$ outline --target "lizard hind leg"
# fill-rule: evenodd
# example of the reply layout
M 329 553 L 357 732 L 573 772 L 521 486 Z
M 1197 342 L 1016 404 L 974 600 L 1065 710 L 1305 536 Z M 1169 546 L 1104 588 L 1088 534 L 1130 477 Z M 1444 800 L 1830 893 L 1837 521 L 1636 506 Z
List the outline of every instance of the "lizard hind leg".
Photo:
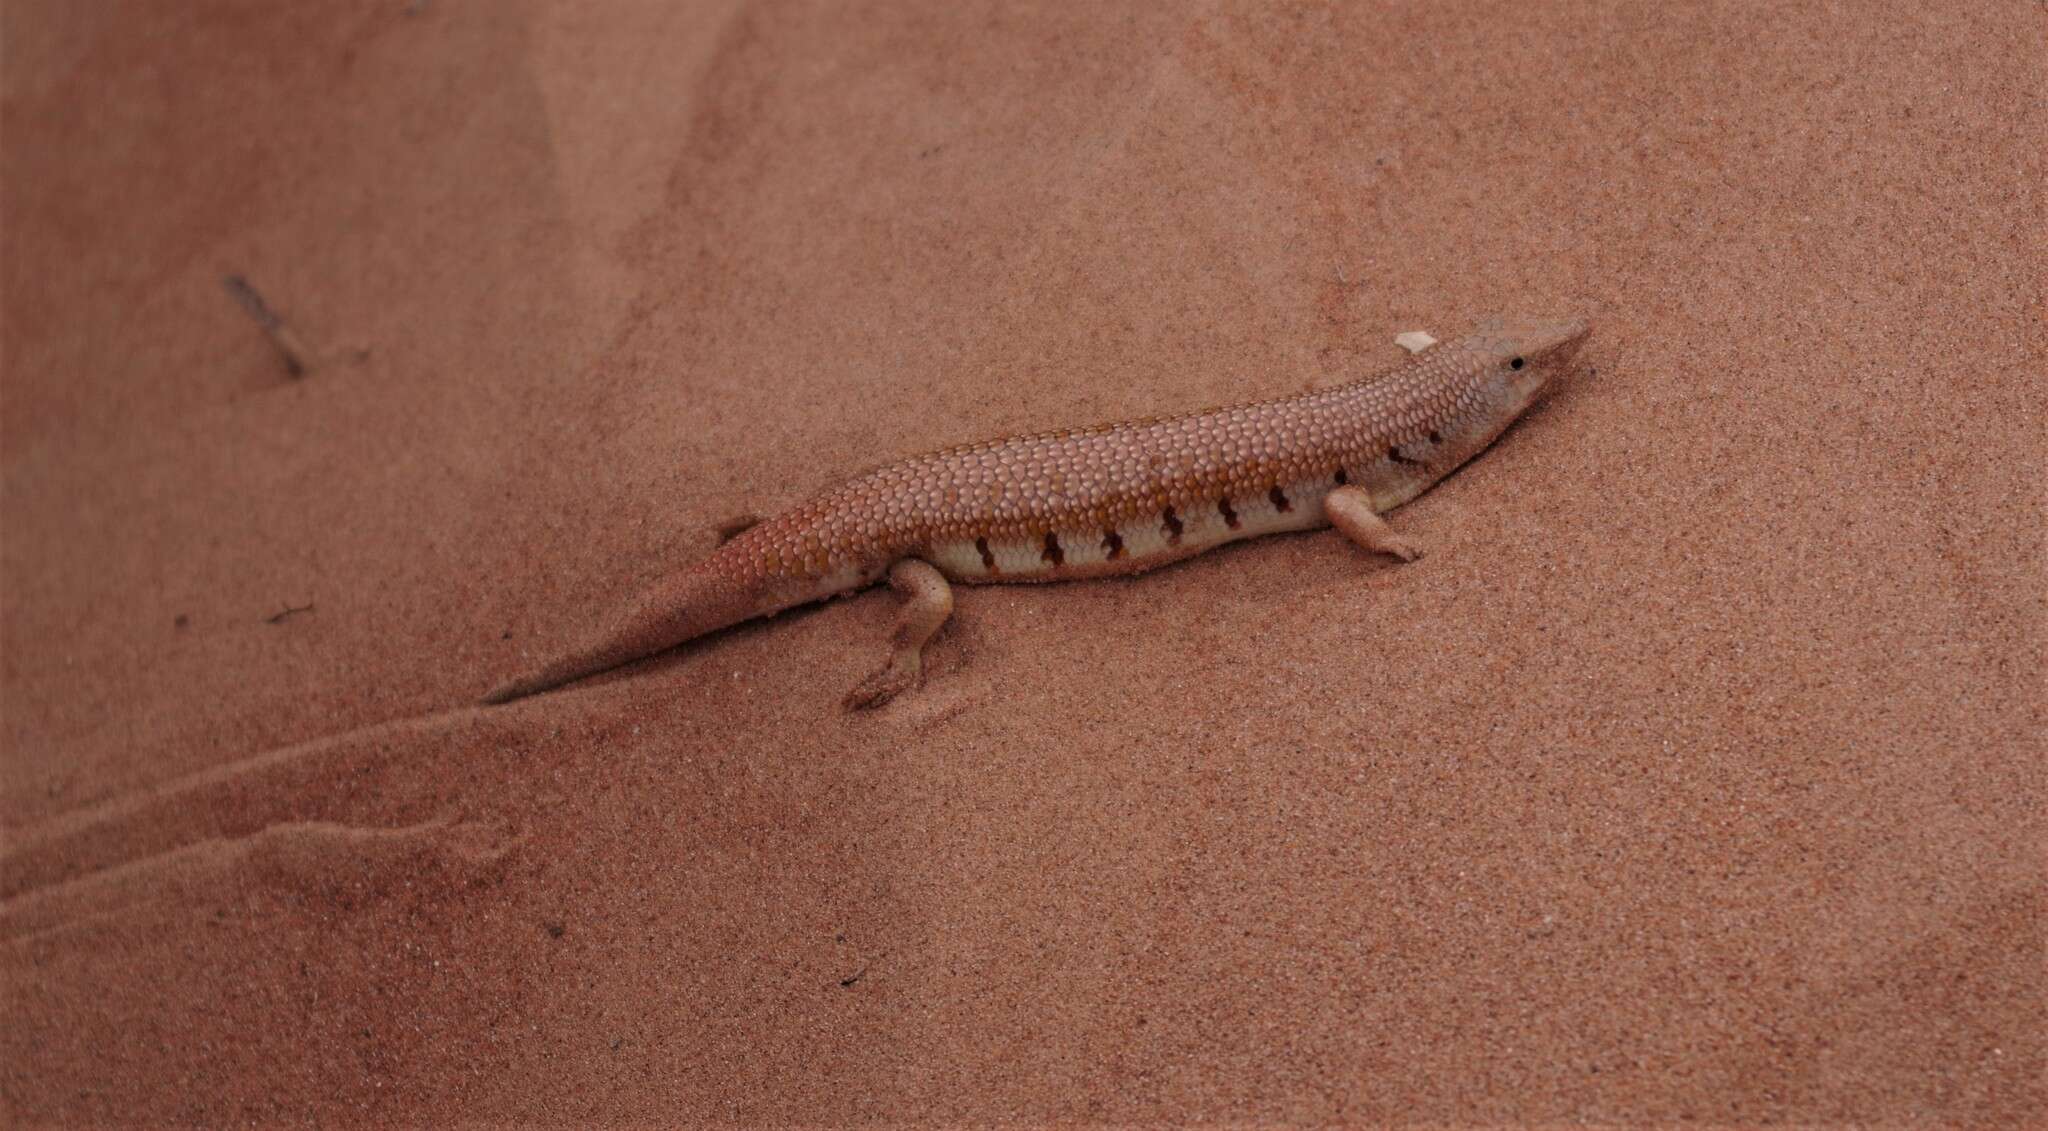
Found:
M 741 513 L 718 524 L 715 528 L 717 544 L 722 546 L 747 531 L 759 525 L 763 520 L 761 516 L 751 513 Z
M 877 708 L 903 692 L 915 687 L 921 679 L 923 646 L 937 633 L 951 614 L 954 604 L 951 586 L 934 566 L 913 557 L 897 561 L 888 571 L 889 586 L 904 599 L 892 640 L 891 654 L 887 662 L 847 694 L 843 704 L 849 711 Z

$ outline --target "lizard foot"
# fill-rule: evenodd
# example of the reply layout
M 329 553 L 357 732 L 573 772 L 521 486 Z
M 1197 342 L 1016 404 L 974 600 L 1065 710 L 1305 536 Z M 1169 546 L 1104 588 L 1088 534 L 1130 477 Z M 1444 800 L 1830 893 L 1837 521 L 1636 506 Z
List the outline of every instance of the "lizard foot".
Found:
M 919 684 L 922 672 L 922 648 L 950 616 L 954 602 L 948 583 L 935 567 L 919 559 L 911 558 L 896 561 L 889 571 L 890 586 L 904 598 L 889 662 L 848 693 L 843 702 L 847 710 L 863 710 L 878 707 Z
M 844 697 L 843 706 L 850 711 L 875 709 L 887 703 L 898 695 L 917 686 L 921 675 L 921 658 L 917 650 L 912 649 L 893 655 L 890 662 L 867 677 Z
M 1381 538 L 1375 548 L 1393 556 L 1405 563 L 1416 561 L 1424 555 L 1424 550 L 1421 544 L 1413 540 L 1395 535 L 1388 535 Z

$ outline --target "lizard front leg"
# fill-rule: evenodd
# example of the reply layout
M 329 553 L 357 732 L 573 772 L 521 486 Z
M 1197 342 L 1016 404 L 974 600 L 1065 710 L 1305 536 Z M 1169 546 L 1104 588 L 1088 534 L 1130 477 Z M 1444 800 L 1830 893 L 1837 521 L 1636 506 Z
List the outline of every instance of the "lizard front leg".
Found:
M 1339 486 L 1326 495 L 1323 503 L 1326 515 L 1334 526 L 1355 544 L 1369 551 L 1389 554 L 1406 562 L 1422 557 L 1423 551 L 1418 544 L 1397 534 L 1373 508 L 1370 495 L 1359 486 Z
M 904 600 L 894 632 L 890 659 L 845 696 L 844 705 L 849 710 L 871 709 L 882 705 L 918 684 L 922 669 L 922 647 L 938 632 L 952 612 L 954 602 L 950 585 L 935 567 L 920 559 L 908 558 L 896 562 L 888 572 L 889 584 Z

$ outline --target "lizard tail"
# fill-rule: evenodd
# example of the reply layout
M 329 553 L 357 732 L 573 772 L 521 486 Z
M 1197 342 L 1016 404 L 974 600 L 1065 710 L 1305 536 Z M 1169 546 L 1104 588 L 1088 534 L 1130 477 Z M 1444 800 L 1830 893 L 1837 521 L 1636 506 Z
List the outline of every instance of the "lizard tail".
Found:
M 551 660 L 536 671 L 495 688 L 482 699 L 485 704 L 499 704 L 536 694 L 628 664 L 697 637 L 781 608 L 760 585 L 742 584 L 731 571 L 718 569 L 717 555 L 711 560 L 660 582 L 613 618 L 610 623 L 585 644 Z

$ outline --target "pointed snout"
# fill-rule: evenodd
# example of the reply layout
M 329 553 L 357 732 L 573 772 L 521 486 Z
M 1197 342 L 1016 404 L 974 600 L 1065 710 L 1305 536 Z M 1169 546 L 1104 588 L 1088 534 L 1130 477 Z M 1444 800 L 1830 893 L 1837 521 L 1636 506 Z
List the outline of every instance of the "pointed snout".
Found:
M 1559 342 L 1555 354 L 1557 364 L 1562 367 L 1572 362 L 1591 334 L 1590 321 L 1582 317 L 1570 317 L 1557 320 L 1554 336 Z

